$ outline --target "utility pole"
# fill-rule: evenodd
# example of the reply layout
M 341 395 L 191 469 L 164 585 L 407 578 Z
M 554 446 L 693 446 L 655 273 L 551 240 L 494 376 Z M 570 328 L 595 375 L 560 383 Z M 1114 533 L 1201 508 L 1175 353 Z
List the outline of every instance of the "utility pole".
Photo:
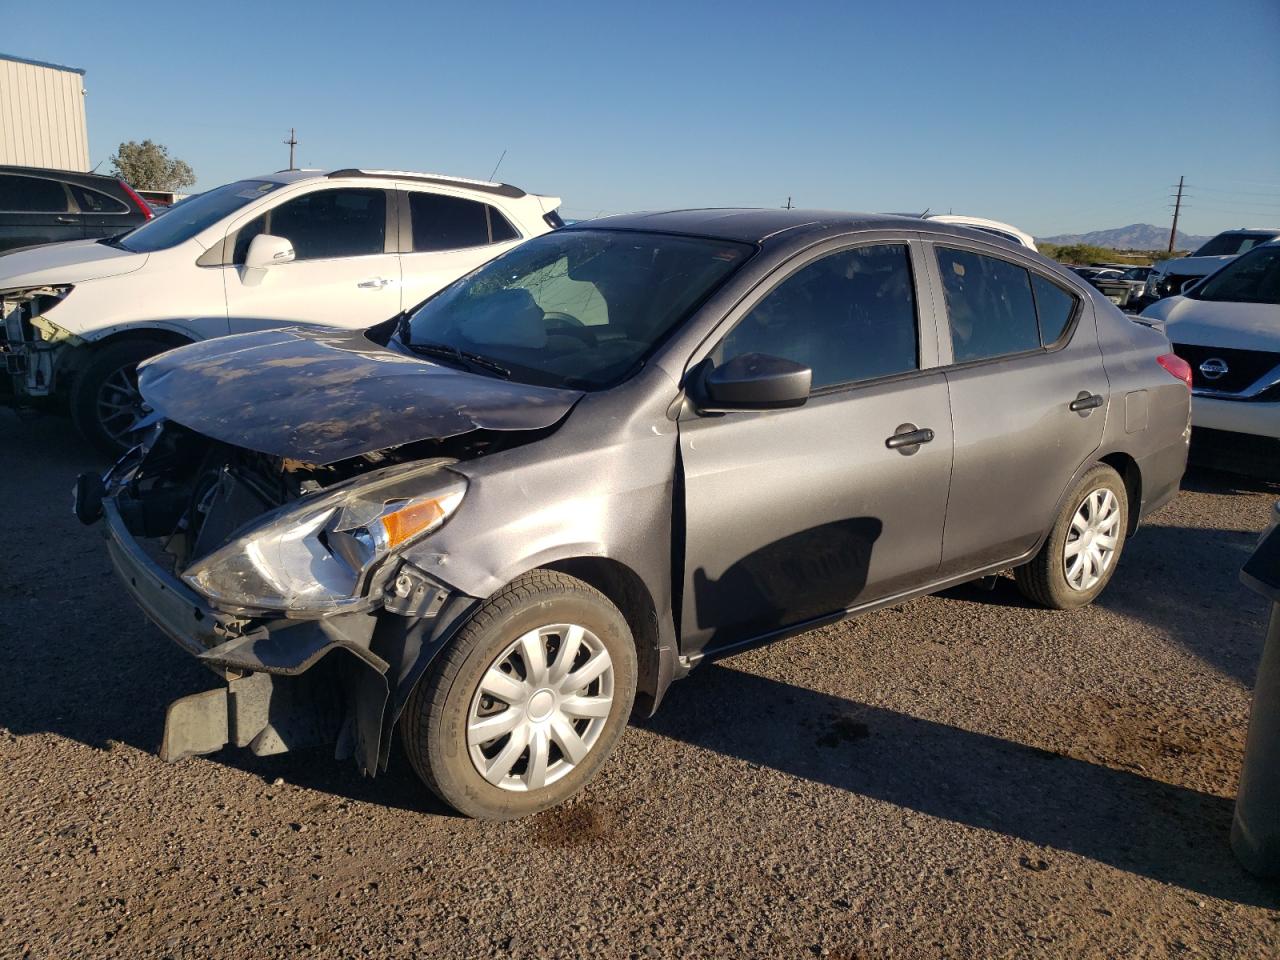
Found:
M 296 137 L 296 132 L 294 128 L 291 128 L 289 139 L 281 141 L 289 146 L 289 163 L 288 170 L 291 171 L 297 169 L 295 165 L 295 148 L 298 144 Z
M 1175 246 L 1176 234 L 1182 200 L 1184 183 L 1184 176 L 1180 176 L 1179 182 L 1177 186 L 1177 191 L 1174 210 L 1172 226 L 1169 238 L 1168 247 L 1168 252 L 1173 253 Z

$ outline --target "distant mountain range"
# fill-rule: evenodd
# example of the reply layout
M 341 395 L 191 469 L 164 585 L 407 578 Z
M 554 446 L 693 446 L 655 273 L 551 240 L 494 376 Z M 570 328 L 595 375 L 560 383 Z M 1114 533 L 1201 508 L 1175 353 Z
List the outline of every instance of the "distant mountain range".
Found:
M 1138 250 L 1164 249 L 1168 246 L 1169 228 L 1146 224 L 1132 224 L 1127 226 L 1078 234 L 1069 234 L 1036 238 L 1045 242 L 1062 245 L 1081 243 L 1119 250 L 1129 249 Z M 1175 245 L 1176 249 L 1193 251 L 1210 238 L 1205 236 L 1188 235 L 1178 231 Z

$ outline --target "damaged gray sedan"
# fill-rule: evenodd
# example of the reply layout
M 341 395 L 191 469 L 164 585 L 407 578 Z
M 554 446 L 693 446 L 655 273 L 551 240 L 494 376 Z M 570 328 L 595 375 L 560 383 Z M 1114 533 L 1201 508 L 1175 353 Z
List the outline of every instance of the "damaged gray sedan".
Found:
M 88 523 L 102 521 L 112 559 L 130 593 L 164 632 L 225 682 L 175 702 L 168 711 L 161 754 L 170 761 L 235 744 L 261 754 L 326 743 L 371 776 L 386 767 L 396 731 L 419 777 L 446 802 L 472 817 L 505 818 L 541 810 L 578 792 L 607 758 L 632 714 L 651 715 L 671 682 L 703 660 L 1010 568 L 1028 597 L 1056 609 L 1088 604 L 1106 585 L 1140 519 L 1175 495 L 1187 455 L 1190 375 L 1160 332 L 1131 322 L 1083 281 L 1033 253 L 961 228 L 911 219 L 782 211 L 719 210 L 638 215 L 597 221 L 537 237 L 458 281 L 413 311 L 363 333 L 290 328 L 183 346 L 143 365 L 139 388 L 153 411 L 137 446 L 102 477 L 80 478 L 76 512 Z

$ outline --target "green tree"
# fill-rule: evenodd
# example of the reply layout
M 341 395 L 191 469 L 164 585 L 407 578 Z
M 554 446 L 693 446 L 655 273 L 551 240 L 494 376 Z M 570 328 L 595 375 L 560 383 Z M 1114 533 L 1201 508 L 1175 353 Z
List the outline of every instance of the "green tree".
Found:
M 132 141 L 121 143 L 116 154 L 110 157 L 114 173 L 135 188 L 162 191 L 175 191 L 194 184 L 196 180 L 194 171 L 185 161 L 170 157 L 167 148 L 148 139 L 140 143 Z

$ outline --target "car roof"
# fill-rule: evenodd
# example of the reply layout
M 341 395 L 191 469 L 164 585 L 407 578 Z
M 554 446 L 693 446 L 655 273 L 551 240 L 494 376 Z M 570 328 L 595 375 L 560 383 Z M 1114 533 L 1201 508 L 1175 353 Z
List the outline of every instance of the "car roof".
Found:
M 563 228 L 571 230 L 617 229 L 682 234 L 741 242 L 758 243 L 781 234 L 797 235 L 882 229 L 919 231 L 926 224 L 917 218 L 893 215 L 857 213 L 817 210 L 754 208 L 704 208 L 634 213 L 606 217 L 574 224 Z
M 108 175 L 66 170 L 55 168 L 48 168 L 14 165 L 0 165 L 0 173 L 16 175 L 24 175 L 86 183 L 99 182 L 118 184 L 120 178 Z
M 380 179 L 405 180 L 453 187 L 502 196 L 512 199 L 519 199 L 528 195 L 525 191 L 510 184 L 479 180 L 436 173 L 358 168 L 350 167 L 329 171 L 317 169 L 283 170 L 248 179 L 263 180 L 282 184 L 321 179 Z

